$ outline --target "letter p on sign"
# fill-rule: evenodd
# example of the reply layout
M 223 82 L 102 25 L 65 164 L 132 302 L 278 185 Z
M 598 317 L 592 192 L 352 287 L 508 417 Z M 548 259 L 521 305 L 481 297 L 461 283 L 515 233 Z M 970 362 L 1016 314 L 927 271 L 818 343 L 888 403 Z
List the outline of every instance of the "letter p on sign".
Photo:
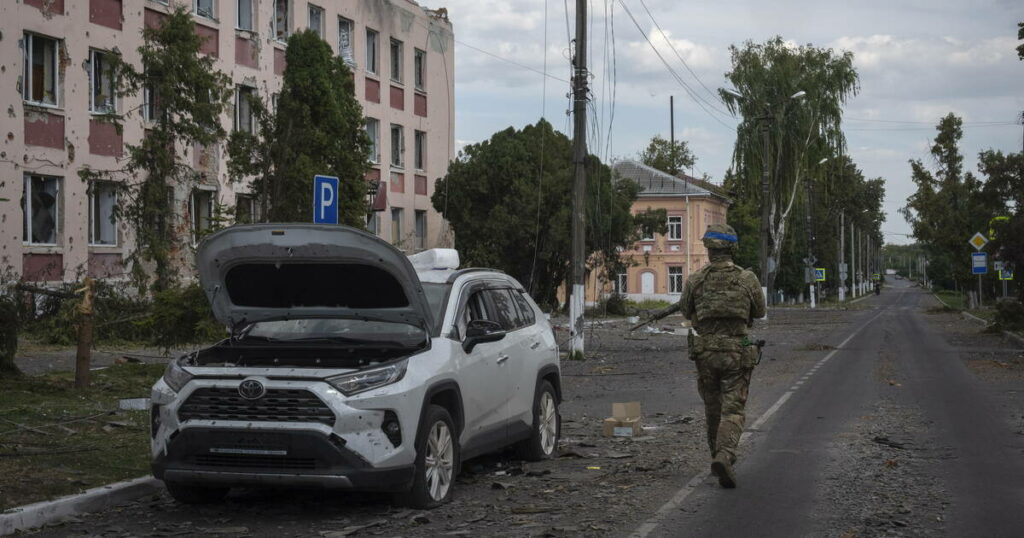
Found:
M 313 215 L 313 223 L 338 224 L 338 194 L 339 180 L 335 177 L 318 175 L 314 177 L 314 186 L 313 198 L 314 202 Z

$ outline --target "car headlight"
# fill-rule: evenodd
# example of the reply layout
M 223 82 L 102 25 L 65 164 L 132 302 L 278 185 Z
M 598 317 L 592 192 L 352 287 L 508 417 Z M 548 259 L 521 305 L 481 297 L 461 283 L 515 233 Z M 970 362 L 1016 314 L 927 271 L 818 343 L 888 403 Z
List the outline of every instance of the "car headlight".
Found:
M 407 368 L 408 360 L 404 360 L 384 367 L 369 369 L 333 377 L 326 379 L 328 383 L 347 396 L 350 396 L 398 382 L 403 378 Z
M 194 376 L 180 366 L 179 359 L 175 359 L 169 362 L 164 374 L 163 378 L 166 384 L 175 392 L 180 392 L 181 388 Z

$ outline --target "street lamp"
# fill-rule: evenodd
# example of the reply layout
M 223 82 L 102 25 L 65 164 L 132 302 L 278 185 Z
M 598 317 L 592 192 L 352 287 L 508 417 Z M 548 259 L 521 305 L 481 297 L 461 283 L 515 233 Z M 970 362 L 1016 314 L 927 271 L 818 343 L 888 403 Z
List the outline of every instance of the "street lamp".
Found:
M 763 121 L 762 128 L 763 138 L 761 196 L 761 238 L 759 254 L 760 274 L 761 283 L 767 302 L 771 302 L 771 289 L 768 278 L 770 272 L 769 263 L 775 265 L 774 261 L 768 257 L 768 239 L 770 235 L 769 191 L 769 128 L 768 121 L 775 119 L 770 110 L 781 103 L 783 107 L 782 114 L 785 114 L 785 105 L 791 100 L 803 99 L 807 95 L 804 90 L 799 90 L 788 97 L 778 102 L 765 104 L 763 115 L 753 118 Z M 740 100 L 749 102 L 748 98 L 736 90 L 729 88 L 722 88 L 722 91 Z

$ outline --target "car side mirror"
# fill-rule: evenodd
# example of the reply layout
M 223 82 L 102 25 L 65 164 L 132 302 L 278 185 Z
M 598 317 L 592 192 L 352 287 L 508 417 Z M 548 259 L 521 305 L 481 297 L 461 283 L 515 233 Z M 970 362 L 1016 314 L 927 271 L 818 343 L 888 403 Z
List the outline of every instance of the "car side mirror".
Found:
M 467 324 L 465 338 L 463 342 L 463 348 L 466 353 L 470 353 L 477 344 L 501 340 L 506 336 L 506 332 L 500 323 L 489 320 L 472 320 Z

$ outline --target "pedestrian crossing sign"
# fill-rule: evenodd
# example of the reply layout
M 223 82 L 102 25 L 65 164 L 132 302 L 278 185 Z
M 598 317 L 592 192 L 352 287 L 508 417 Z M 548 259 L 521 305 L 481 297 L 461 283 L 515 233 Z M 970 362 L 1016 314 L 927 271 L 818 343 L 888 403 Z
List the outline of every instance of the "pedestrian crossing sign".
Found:
M 1013 280 L 1013 271 L 1004 269 L 999 271 L 999 280 L 1007 281 L 1008 280 Z
M 826 268 L 814 268 L 814 278 L 816 282 L 821 282 L 826 281 Z

